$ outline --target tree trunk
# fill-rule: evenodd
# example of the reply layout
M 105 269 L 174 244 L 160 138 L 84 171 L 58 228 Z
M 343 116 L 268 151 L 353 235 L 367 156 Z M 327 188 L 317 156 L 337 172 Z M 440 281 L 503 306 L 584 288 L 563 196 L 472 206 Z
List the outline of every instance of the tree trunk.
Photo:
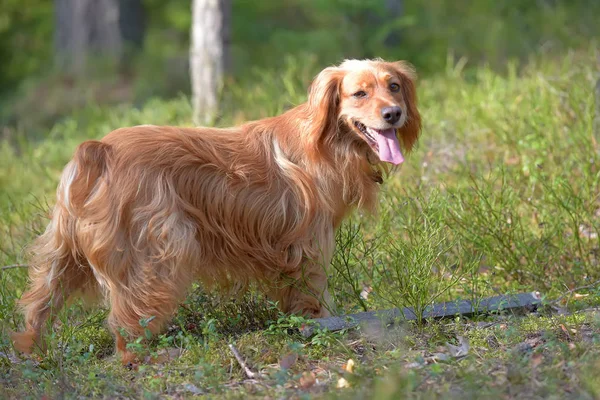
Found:
M 363 14 L 358 15 L 354 23 L 359 36 L 360 43 L 362 43 L 362 54 L 369 58 L 382 56 L 378 52 L 379 46 L 382 45 L 386 48 L 394 50 L 401 44 L 401 33 L 397 26 L 397 20 L 402 17 L 404 0 L 382 0 L 380 6 L 377 10 L 370 10 Z M 373 32 L 382 30 L 383 29 L 387 30 L 382 43 L 376 43 L 373 47 Z
M 126 45 L 138 49 L 143 46 L 146 25 L 145 10 L 141 0 L 119 0 L 119 25 L 121 36 Z
M 403 14 L 403 0 L 385 0 L 385 7 L 388 18 L 392 19 L 392 18 L 396 19 L 401 17 Z M 388 47 L 395 47 L 399 45 L 401 41 L 401 37 L 400 33 L 398 29 L 393 29 L 387 36 L 384 41 L 384 44 Z
M 141 0 L 55 0 L 55 45 L 57 62 L 59 67 L 68 72 L 78 75 L 84 75 L 88 66 L 90 56 L 107 58 L 120 62 L 126 53 L 126 42 L 130 42 L 132 47 L 141 47 L 145 29 L 143 7 Z
M 192 88 L 193 117 L 196 124 L 203 125 L 212 124 L 217 116 L 219 93 L 222 88 L 224 74 L 228 65 L 229 30 L 231 10 L 231 0 L 193 0 L 190 57 L 190 69 Z

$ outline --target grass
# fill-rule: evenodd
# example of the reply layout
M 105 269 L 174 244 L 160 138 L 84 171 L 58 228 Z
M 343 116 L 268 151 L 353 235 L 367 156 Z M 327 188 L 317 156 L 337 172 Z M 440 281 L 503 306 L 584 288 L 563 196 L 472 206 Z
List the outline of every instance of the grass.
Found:
M 476 299 L 493 294 L 539 290 L 550 300 L 566 294 L 558 305 L 570 315 L 543 312 L 523 317 L 509 315 L 404 325 L 393 329 L 368 328 L 338 333 L 318 331 L 311 339 L 300 336 L 296 329 L 308 322 L 299 317 L 279 315 L 274 306 L 252 291 L 240 300 L 222 301 L 198 287 L 182 305 L 165 335 L 132 344 L 141 354 L 156 355 L 168 348 L 181 348 L 181 355 L 168 362 L 125 369 L 112 357 L 113 341 L 104 324 L 102 309 L 85 310 L 79 303 L 63 310 L 48 340 L 48 354 L 25 360 L 15 360 L 6 334 L 21 324 L 14 306 L 26 283 L 26 270 L 19 268 L 0 271 L 0 316 L 3 332 L 0 343 L 0 378 L 4 397 L 39 398 L 43 393 L 53 397 L 191 397 L 204 394 L 222 398 L 254 397 L 433 398 L 489 398 L 522 396 L 528 398 L 598 398 L 600 394 L 595 372 L 600 366 L 600 319 L 595 312 L 583 311 L 599 304 L 600 289 L 591 283 L 600 280 L 600 148 L 593 130 L 594 108 L 593 90 L 598 74 L 599 49 L 592 44 L 588 49 L 532 58 L 525 64 L 512 64 L 502 75 L 485 66 L 463 71 L 463 62 L 449 59 L 445 72 L 419 82 L 420 105 L 425 123 L 420 145 L 397 174 L 386 178 L 377 217 L 355 213 L 337 233 L 337 251 L 329 271 L 331 290 L 339 309 L 346 313 L 410 305 L 421 311 L 433 302 L 454 299 Z M 170 101 L 152 100 L 142 108 L 121 107 L 115 108 L 89 107 L 56 124 L 45 138 L 29 142 L 25 131 L 7 131 L 0 147 L 0 266 L 24 262 L 23 248 L 43 227 L 61 169 L 81 140 L 100 137 L 119 126 L 147 123 L 190 125 L 190 107 L 186 97 Z M 248 81 L 231 83 L 219 125 L 228 125 L 277 113 L 304 100 L 306 83 L 319 67 L 314 61 L 288 59 L 282 74 L 254 74 Z M 265 373 L 258 381 L 248 381 L 228 348 L 233 342 L 253 370 Z M 448 343 L 456 345 L 460 337 L 470 345 L 466 356 L 455 357 Z M 590 284 L 586 290 L 567 291 Z

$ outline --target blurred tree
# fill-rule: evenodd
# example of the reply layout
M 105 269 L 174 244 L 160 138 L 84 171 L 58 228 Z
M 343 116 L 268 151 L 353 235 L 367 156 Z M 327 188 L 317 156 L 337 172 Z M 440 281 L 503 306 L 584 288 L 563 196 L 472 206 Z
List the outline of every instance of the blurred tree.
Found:
M 222 87 L 224 73 L 228 66 L 228 56 L 230 36 L 231 0 L 193 0 L 190 55 L 190 68 L 192 87 L 193 119 L 195 123 L 204 125 L 212 123 L 216 116 L 219 92 Z
M 385 0 L 385 8 L 387 15 L 389 19 L 397 20 L 402 17 L 403 13 L 403 0 Z M 400 31 L 397 26 L 392 26 L 387 36 L 385 37 L 384 42 L 385 45 L 391 47 L 400 45 L 401 40 L 400 35 Z
M 403 26 L 404 20 L 404 0 L 380 0 L 378 8 L 371 6 L 361 13 L 356 13 L 353 18 L 362 46 L 361 50 L 364 57 L 378 57 L 393 56 L 401 44 L 401 33 L 405 27 Z
M 56 57 L 59 67 L 68 72 L 78 75 L 83 74 L 88 67 L 88 60 L 91 56 L 102 57 L 109 57 L 110 61 L 124 62 L 131 51 L 142 47 L 145 30 L 145 19 L 144 8 L 141 0 L 55 0 L 55 43 Z
M 48 61 L 51 56 L 51 49 L 47 42 L 47 38 L 51 37 L 53 28 L 52 19 L 52 2 L 33 0 L 25 8 L 21 0 L 0 0 L 0 61 L 0 96 L 7 93 L 12 93 L 24 77 L 34 74 L 38 74 L 41 70 L 48 70 Z M 5 110 L 0 110 L 0 114 Z

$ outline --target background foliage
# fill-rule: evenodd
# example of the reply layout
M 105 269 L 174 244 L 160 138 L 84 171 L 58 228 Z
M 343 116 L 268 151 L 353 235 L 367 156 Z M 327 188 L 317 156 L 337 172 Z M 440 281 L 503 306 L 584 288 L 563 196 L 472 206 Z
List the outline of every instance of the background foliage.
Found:
M 514 59 L 524 61 L 534 53 L 542 52 L 556 58 L 567 49 L 577 47 L 600 35 L 600 27 L 596 18 L 600 13 L 600 3 L 593 0 L 564 1 L 547 0 L 499 2 L 494 0 L 482 0 L 475 2 L 433 0 L 425 2 L 404 0 L 402 16 L 393 17 L 386 10 L 384 0 L 313 0 L 263 1 L 233 0 L 232 39 L 232 80 L 238 82 L 253 76 L 252 71 L 281 71 L 290 56 L 302 63 L 312 65 L 311 75 L 320 67 L 351 57 L 377 57 L 411 60 L 423 76 L 446 69 L 448 56 L 472 66 L 488 64 L 495 70 L 506 72 L 506 62 Z M 133 62 L 132 74 L 116 81 L 115 74 L 104 67 L 88 78 L 88 82 L 73 96 L 72 83 L 54 69 L 52 32 L 54 27 L 52 2 L 45 0 L 29 0 L 26 8 L 17 0 L 2 0 L 0 20 L 0 56 L 4 61 L 0 66 L 0 123 L 9 126 L 25 126 L 40 135 L 57 119 L 89 103 L 114 103 L 131 102 L 140 104 L 152 97 L 171 97 L 189 93 L 187 57 L 191 19 L 189 0 L 144 0 L 148 18 L 148 28 L 143 51 Z M 26 124 L 23 117 L 33 107 L 40 113 Z M 385 41 L 393 34 L 397 41 Z

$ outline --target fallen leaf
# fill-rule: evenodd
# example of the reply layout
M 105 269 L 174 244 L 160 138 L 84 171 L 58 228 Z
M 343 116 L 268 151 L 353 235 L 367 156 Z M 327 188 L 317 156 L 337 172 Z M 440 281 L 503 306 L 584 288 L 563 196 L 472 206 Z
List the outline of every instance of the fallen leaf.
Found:
M 466 356 L 468 354 L 470 347 L 468 340 L 461 336 L 457 336 L 458 342 L 459 342 L 459 346 L 455 346 L 449 343 L 445 343 L 451 356 L 455 358 L 462 357 Z
M 204 391 L 196 386 L 196 385 L 189 383 L 187 385 L 186 383 L 183 387 L 186 391 L 196 395 L 199 395 L 204 394 Z
M 345 371 L 349 373 L 353 373 L 353 370 L 355 363 L 353 360 L 354 359 L 349 359 L 342 367 Z
M 298 354 L 294 352 L 290 353 L 289 353 L 282 358 L 279 363 L 280 367 L 283 369 L 290 369 L 296 362 L 298 358 Z
M 299 387 L 303 389 L 308 389 L 313 386 L 316 382 L 316 377 L 314 373 L 306 371 L 307 372 L 304 372 L 300 378 L 299 383 Z
M 372 287 L 366 284 L 363 284 L 363 288 L 360 294 L 360 297 L 364 300 L 366 301 L 373 290 Z
M 344 378 L 342 377 L 343 378 L 339 378 L 336 387 L 339 388 L 349 388 L 350 386 L 349 382 Z

